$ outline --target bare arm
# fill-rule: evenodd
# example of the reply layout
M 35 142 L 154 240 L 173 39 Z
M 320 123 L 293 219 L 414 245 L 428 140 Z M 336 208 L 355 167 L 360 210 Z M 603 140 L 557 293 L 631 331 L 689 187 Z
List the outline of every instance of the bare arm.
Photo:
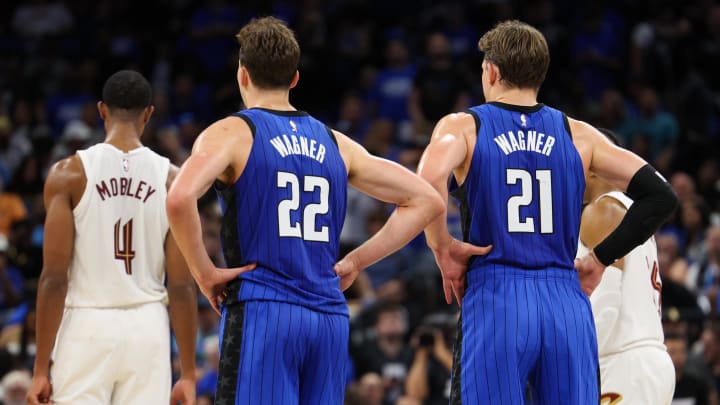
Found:
M 427 397 L 429 392 L 428 383 L 428 364 L 429 352 L 427 348 L 419 347 L 416 350 L 413 362 L 408 373 L 405 383 L 405 391 L 407 395 L 419 401 L 423 401 Z
M 172 325 L 176 338 L 180 354 L 182 378 L 195 380 L 195 351 L 197 324 L 197 299 L 195 283 L 172 233 L 168 232 L 165 243 L 165 250 L 167 281 L 167 287 L 169 299 L 169 313 Z M 169 177 L 170 184 L 178 173 L 178 168 L 172 165 Z
M 362 192 L 382 201 L 396 204 L 397 207 L 386 223 L 373 237 L 351 252 L 337 265 L 336 270 L 343 279 L 341 288 L 346 289 L 357 276 L 358 272 L 404 246 L 413 238 L 431 221 L 445 211 L 440 198 L 430 185 L 403 167 L 393 162 L 373 156 L 359 145 L 340 133 L 335 133 L 344 160 L 347 166 L 349 183 Z
M 575 266 L 579 273 L 583 289 L 589 295 L 600 280 L 600 276 L 606 267 L 624 256 L 651 236 L 673 212 L 677 205 L 677 197 L 667 181 L 642 159 L 631 152 L 615 146 L 598 131 L 587 124 L 579 121 L 570 120 L 570 125 L 575 145 L 581 156 L 586 174 L 591 171 L 602 177 L 616 187 L 625 191 L 635 202 L 626 213 L 617 227 L 593 248 L 588 255 L 576 261 Z
M 609 235 L 620 223 L 626 211 L 624 207 L 613 198 L 603 198 L 588 205 L 583 212 L 581 219 L 580 230 L 580 239 L 587 248 L 592 249 Z M 612 265 L 622 270 L 624 262 L 622 259 Z
M 243 170 L 252 142 L 250 130 L 246 123 L 238 118 L 230 117 L 216 122 L 200 134 L 193 148 L 192 154 L 183 165 L 169 191 L 166 203 L 170 227 L 176 242 L 186 261 L 193 278 L 197 281 L 202 291 L 209 299 L 215 310 L 219 312 L 218 306 L 221 301 L 226 282 L 250 268 L 245 267 L 231 270 L 218 270 L 212 262 L 203 244 L 200 218 L 196 202 L 210 187 L 216 179 L 232 184 Z
M 167 199 L 167 207 L 170 226 L 177 242 L 187 261 L 194 278 L 200 282 L 206 277 L 213 267 L 212 262 L 206 251 L 202 242 L 202 237 L 200 217 L 197 208 L 197 200 L 210 188 L 214 181 L 232 171 L 235 156 L 233 152 L 241 146 L 236 136 L 231 136 L 232 131 L 240 129 L 250 139 L 249 129 L 243 120 L 235 118 L 227 118 L 213 124 L 200 134 L 193 147 L 192 154 L 182 166 L 175 180 L 170 188 Z
M 79 158 L 75 156 L 58 162 L 50 171 L 44 187 L 44 203 L 47 211 L 44 229 L 43 258 L 43 268 L 38 284 L 36 331 L 37 350 L 34 367 L 35 376 L 47 377 L 49 372 L 50 355 L 54 345 L 57 332 L 63 315 L 68 283 L 68 270 L 72 258 L 74 243 L 74 230 L 73 206 L 79 199 L 85 187 L 85 176 Z
M 20 303 L 22 299 L 21 292 L 16 289 L 9 277 L 6 270 L 6 267 L 3 267 L 0 271 L 0 288 L 4 297 L 5 303 L 8 307 L 12 307 Z
M 463 181 L 472 156 L 465 131 L 475 132 L 475 122 L 471 115 L 463 113 L 449 115 L 440 120 L 434 130 L 431 140 L 422 157 L 418 167 L 418 174 L 430 183 L 443 199 L 444 206 L 447 207 L 448 197 L 448 178 L 454 172 L 459 182 Z M 443 277 L 443 286 L 446 302 L 451 304 L 453 292 L 460 305 L 464 293 L 465 283 L 464 279 L 468 260 L 471 256 L 487 254 L 492 247 L 478 247 L 456 240 L 449 234 L 447 226 L 447 219 L 445 215 L 435 219 L 425 230 L 426 240 L 432 250 Z
M 595 128 L 585 122 L 569 119 L 570 126 L 574 143 L 581 156 L 586 174 L 591 171 L 621 190 L 626 192 L 630 182 L 639 169 L 648 164 L 643 159 L 628 150 L 616 146 Z
M 430 143 L 424 152 L 418 166 L 418 174 L 429 183 L 438 193 L 442 197 L 444 205 L 447 206 L 448 200 L 448 180 L 453 171 L 467 161 L 468 150 L 462 126 L 475 125 L 470 114 L 452 114 L 440 120 L 434 130 Z M 425 230 L 427 242 L 432 249 L 437 249 L 450 244 L 452 239 L 447 227 L 447 220 L 445 216 L 439 216 Z

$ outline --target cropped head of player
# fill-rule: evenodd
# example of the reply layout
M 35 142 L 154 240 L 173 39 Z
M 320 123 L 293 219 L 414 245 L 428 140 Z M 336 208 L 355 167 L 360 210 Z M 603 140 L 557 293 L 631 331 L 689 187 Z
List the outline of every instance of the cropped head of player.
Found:
M 284 22 L 274 17 L 266 17 L 258 19 L 254 19 L 240 30 L 236 35 L 239 46 L 239 60 L 237 78 L 242 99 L 247 104 L 247 94 L 254 94 L 257 90 L 270 91 L 274 90 L 286 92 L 295 87 L 299 78 L 298 68 L 300 57 L 300 48 L 293 33 Z
M 497 92 L 512 89 L 534 89 L 538 92 L 545 79 L 550 61 L 548 45 L 543 35 L 535 28 L 519 21 L 515 20 L 500 23 L 495 28 L 483 35 L 479 42 L 478 47 L 484 54 L 482 78 L 483 92 L 486 100 L 495 100 Z
M 115 73 L 106 80 L 102 92 L 102 100 L 97 103 L 100 116 L 105 121 L 105 129 L 109 132 L 109 127 L 114 123 L 125 122 L 144 127 L 149 121 L 154 109 L 152 103 L 152 89 L 150 84 L 140 73 L 130 70 L 122 70 Z

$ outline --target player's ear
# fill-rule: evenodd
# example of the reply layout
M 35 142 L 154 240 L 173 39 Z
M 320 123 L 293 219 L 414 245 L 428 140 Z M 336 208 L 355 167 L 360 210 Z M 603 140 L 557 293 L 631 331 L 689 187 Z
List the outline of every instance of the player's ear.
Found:
M 490 85 L 494 85 L 501 79 L 499 69 L 495 63 L 488 61 L 487 60 L 485 68 L 487 72 L 488 81 Z
M 299 72 L 297 69 L 294 74 L 293 78 L 290 84 L 290 89 L 291 89 L 295 88 L 299 80 Z
M 105 121 L 107 120 L 107 116 L 108 114 L 106 105 L 101 101 L 98 101 L 97 104 L 97 108 L 100 116 L 103 121 Z
M 143 112 L 143 124 L 147 124 L 149 121 L 154 111 L 154 105 L 149 105 L 151 106 L 146 107 Z
M 241 66 L 240 67 L 239 69 L 238 80 L 241 87 L 248 87 L 250 82 L 250 78 L 249 73 L 245 67 Z

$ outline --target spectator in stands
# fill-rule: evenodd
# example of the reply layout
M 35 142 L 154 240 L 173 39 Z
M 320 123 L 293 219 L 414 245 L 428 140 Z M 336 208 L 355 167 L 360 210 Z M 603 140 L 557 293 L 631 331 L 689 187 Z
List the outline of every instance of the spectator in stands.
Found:
M 197 382 L 197 395 L 199 396 L 203 395 L 211 397 L 215 395 L 215 390 L 218 382 L 219 356 L 218 336 L 210 336 L 201 340 L 205 359 L 201 374 Z
M 405 390 L 408 397 L 415 399 L 426 405 L 443 405 L 448 403 L 450 396 L 450 378 L 453 360 L 453 355 L 451 350 L 454 340 L 448 340 L 454 336 L 457 322 L 455 318 L 442 314 L 430 315 L 417 330 L 413 340 L 415 344 L 415 355 L 405 385 Z
M 13 30 L 22 36 L 39 38 L 47 36 L 56 35 L 69 31 L 74 26 L 74 18 L 69 8 L 62 2 L 58 1 L 36 0 L 32 0 L 23 4 L 15 10 L 11 23 Z
M 704 243 L 705 247 L 703 256 L 696 262 L 691 265 L 689 272 L 690 275 L 689 280 L 695 280 L 700 289 L 700 293 L 706 296 L 709 302 L 711 309 L 711 313 L 717 315 L 720 311 L 720 271 L 720 226 L 712 226 L 707 231 Z
M 0 115 L 0 181 L 8 182 L 12 177 L 22 161 L 32 150 L 32 146 L 28 137 L 21 132 L 15 130 L 9 117 L 5 115 Z
M 360 396 L 363 399 L 362 404 L 367 405 L 382 405 L 385 394 L 384 384 L 382 379 L 376 372 L 370 372 L 363 375 L 359 378 L 358 389 Z
M 687 352 L 687 341 L 686 336 L 670 334 L 665 334 L 665 344 L 675 367 L 676 383 L 673 399 L 680 403 L 680 400 L 685 400 L 687 403 L 695 405 L 704 405 L 717 404 L 716 392 L 711 387 L 705 380 L 691 372 L 686 372 Z
M 8 259 L 7 255 L 9 247 L 9 243 L 6 237 L 0 233 L 0 326 L 5 324 L 13 309 L 22 302 L 24 290 L 24 280 L 19 270 L 8 263 Z
M 689 355 L 684 367 L 683 371 L 701 378 L 713 390 L 717 392 L 720 390 L 720 321 L 716 320 L 711 320 L 706 322 L 699 342 L 691 355 Z
M 386 402 L 393 403 L 403 395 L 405 381 L 413 356 L 412 350 L 406 343 L 406 336 L 408 332 L 407 312 L 404 308 L 395 304 L 382 304 L 377 310 L 376 321 L 374 327 L 375 339 L 364 344 L 353 356 L 357 376 L 362 376 L 368 373 L 376 373 L 382 378 Z
M 687 258 L 692 262 L 698 262 L 702 261 L 705 255 L 706 244 L 704 243 L 706 230 L 709 224 L 710 216 L 710 212 L 709 208 L 703 199 L 698 196 L 694 196 L 691 200 L 683 203 L 680 207 L 680 218 L 684 233 L 685 247 L 684 251 Z M 698 287 L 708 286 L 709 280 L 697 278 Z
M 622 33 L 614 26 L 606 10 L 598 3 L 593 3 L 587 7 L 583 8 L 585 15 L 574 38 L 573 52 L 575 60 L 580 70 L 580 76 L 584 86 L 585 94 L 592 99 L 597 99 L 606 88 L 617 86 L 617 76 L 620 71 L 623 46 L 621 39 Z
M 0 387 L 2 390 L 2 401 L 0 401 L 3 405 L 26 405 L 26 397 L 31 384 L 31 377 L 29 372 L 25 370 L 16 370 L 5 375 L 0 383 Z
M 27 216 L 27 210 L 20 196 L 15 193 L 5 191 L 5 183 L 0 177 L 0 234 L 6 235 L 10 234 L 12 224 L 17 221 L 25 219 Z
M 677 121 L 672 114 L 661 109 L 658 94 L 653 88 L 646 87 L 639 90 L 637 98 L 638 115 L 629 121 L 627 126 L 621 130 L 631 146 L 638 142 L 648 142 L 649 150 L 648 156 L 651 161 L 655 161 L 658 168 L 661 172 L 667 172 L 675 144 L 679 136 L 679 129 Z M 638 139 L 645 136 L 647 139 Z M 658 164 L 661 160 L 664 164 Z
M 410 111 L 416 130 L 429 138 L 435 123 L 444 116 L 453 111 L 461 111 L 469 107 L 470 97 L 465 73 L 453 61 L 451 44 L 448 38 L 442 33 L 431 33 L 427 39 L 425 57 L 425 63 L 419 69 L 414 79 L 410 102 Z
M 408 120 L 409 116 L 407 104 L 416 70 L 410 59 L 410 54 L 402 33 L 394 32 L 392 37 L 388 40 L 385 46 L 385 54 L 386 66 L 378 73 L 369 96 L 369 100 L 378 118 L 388 119 L 396 124 Z

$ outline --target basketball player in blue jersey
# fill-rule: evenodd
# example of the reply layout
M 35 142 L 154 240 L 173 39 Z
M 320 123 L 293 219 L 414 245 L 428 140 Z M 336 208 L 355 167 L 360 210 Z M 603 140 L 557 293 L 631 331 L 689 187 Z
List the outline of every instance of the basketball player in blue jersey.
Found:
M 463 205 L 464 239 L 475 246 L 494 246 L 486 256 L 472 256 L 468 246 L 450 237 L 444 217 L 434 220 L 426 230 L 427 239 L 442 273 L 446 298 L 449 302 L 454 294 L 462 306 L 452 379 L 451 404 L 524 404 L 527 383 L 531 387 L 533 404 L 595 404 L 599 402 L 597 342 L 588 295 L 598 283 L 604 268 L 649 238 L 676 206 L 676 197 L 666 181 L 638 156 L 617 147 L 590 125 L 568 118 L 563 113 L 537 102 L 537 95 L 549 65 L 549 51 L 543 35 L 528 24 L 512 21 L 501 23 L 480 38 L 479 48 L 484 54 L 482 81 L 486 103 L 463 113 L 450 114 L 439 121 L 417 171 L 448 201 L 448 177 L 452 174 Z M 586 172 L 592 171 L 627 193 L 635 201 L 616 230 L 583 257 L 575 261 Z
M 222 300 L 221 359 L 215 404 L 342 404 L 345 385 L 349 326 L 347 306 L 341 289 L 348 288 L 360 270 L 405 245 L 444 210 L 441 198 L 428 183 L 397 164 L 370 155 L 364 148 L 289 104 L 289 91 L 297 84 L 300 50 L 292 31 L 279 20 L 271 17 L 250 21 L 237 35 L 240 51 L 237 79 L 247 109 L 214 123 L 199 136 L 167 199 L 171 228 L 199 286 L 217 310 Z M 397 204 L 397 208 L 380 232 L 337 263 L 339 236 L 345 215 L 346 193 L 348 184 L 378 199 Z M 233 270 L 215 269 L 203 247 L 196 201 L 214 182 L 224 209 L 222 232 L 224 257 Z M 229 283 L 209 281 L 216 274 L 239 273 L 240 278 Z M 335 266 L 345 277 L 336 275 Z

